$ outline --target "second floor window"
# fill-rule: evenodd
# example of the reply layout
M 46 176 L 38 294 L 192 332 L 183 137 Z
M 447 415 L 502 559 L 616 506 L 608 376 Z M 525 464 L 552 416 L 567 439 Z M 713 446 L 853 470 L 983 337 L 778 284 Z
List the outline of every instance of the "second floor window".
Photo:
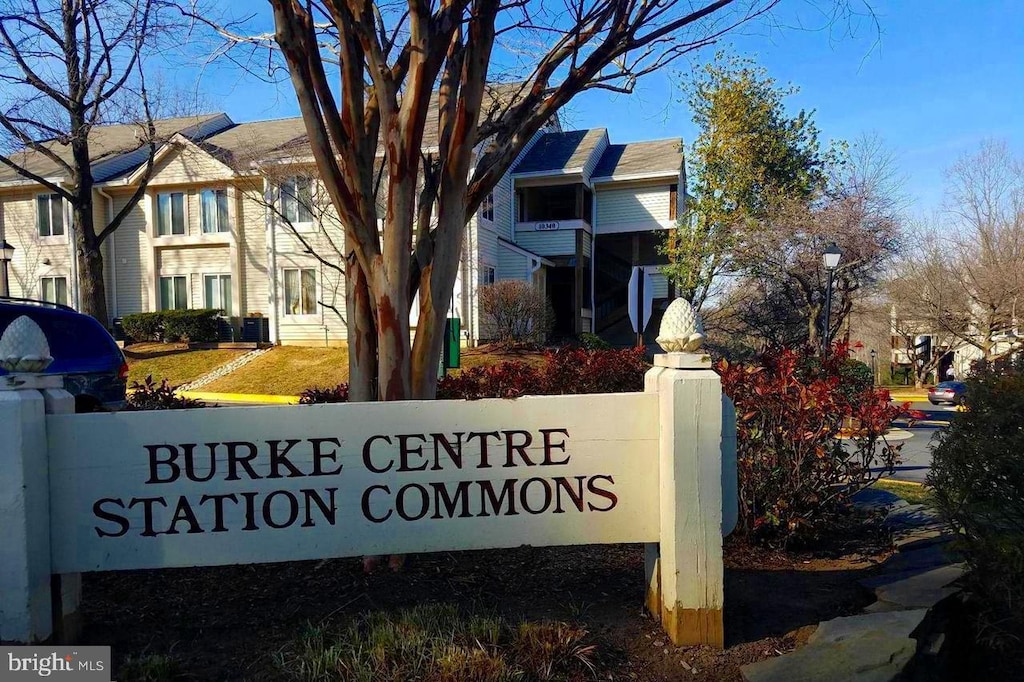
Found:
M 312 223 L 312 183 L 310 177 L 296 176 L 283 182 L 281 186 L 281 211 L 285 220 L 294 225 Z
M 157 224 L 159 236 L 182 235 L 186 234 L 185 223 L 185 207 L 184 194 L 179 192 L 161 193 L 157 195 Z
M 311 315 L 316 314 L 316 271 L 310 267 L 301 269 L 284 269 L 284 291 L 285 315 Z
M 60 236 L 64 234 L 64 220 L 61 196 L 55 193 L 50 194 L 41 194 L 36 196 L 37 218 L 37 228 L 39 236 L 44 237 Z
M 492 190 L 485 197 L 480 207 L 480 214 L 481 218 L 492 222 L 494 221 L 494 194 Z
M 223 189 L 209 189 L 201 191 L 201 213 L 202 233 L 229 232 L 229 217 L 227 192 Z
M 167 310 L 184 309 L 188 308 L 188 288 L 186 276 L 168 276 L 160 278 L 160 310 Z
M 63 276 L 41 277 L 42 300 L 63 305 L 68 305 L 67 279 Z

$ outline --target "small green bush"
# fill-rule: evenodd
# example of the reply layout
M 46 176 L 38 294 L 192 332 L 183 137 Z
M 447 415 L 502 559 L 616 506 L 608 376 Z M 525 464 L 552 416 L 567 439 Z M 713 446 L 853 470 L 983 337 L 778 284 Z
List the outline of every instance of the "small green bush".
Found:
M 966 381 L 966 412 L 956 414 L 947 430 L 940 432 L 938 445 L 934 448 L 932 468 L 929 478 L 939 510 L 957 532 L 970 570 L 964 586 L 974 602 L 979 640 L 984 644 L 1015 652 L 1024 659 L 1024 571 L 1024 414 L 1024 356 L 976 365 Z
M 164 340 L 174 342 L 178 341 L 187 342 L 213 342 L 218 340 L 218 317 L 223 311 L 216 309 L 185 309 L 183 310 L 172 310 L 163 312 L 163 334 Z
M 588 332 L 584 332 L 579 335 L 579 345 L 583 348 L 589 350 L 606 350 L 611 349 L 611 345 L 606 341 L 596 334 Z
M 134 341 L 140 342 L 145 341 L 162 341 L 162 336 L 164 317 L 164 311 L 158 312 L 137 313 L 124 316 L 122 320 L 122 326 L 127 337 Z

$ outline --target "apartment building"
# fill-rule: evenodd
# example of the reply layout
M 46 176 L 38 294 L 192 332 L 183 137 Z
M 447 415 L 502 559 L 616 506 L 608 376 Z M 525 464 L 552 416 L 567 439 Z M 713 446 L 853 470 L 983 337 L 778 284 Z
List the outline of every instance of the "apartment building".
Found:
M 157 130 L 163 140 L 144 197 L 132 203 L 147 157 L 134 126 L 106 126 L 93 129 L 96 230 L 100 230 L 131 202 L 126 219 L 104 244 L 105 280 L 110 321 L 131 313 L 174 308 L 221 308 L 236 330 L 245 316 L 267 317 L 271 342 L 321 344 L 344 343 L 343 229 L 315 179 L 301 118 L 235 123 L 225 113 L 157 121 Z M 463 262 L 453 295 L 452 316 L 461 318 L 467 343 L 488 340 L 488 326 L 479 309 L 478 287 L 502 280 L 525 280 L 544 290 L 554 306 L 558 336 L 594 331 L 617 341 L 631 338 L 626 310 L 628 280 L 635 266 L 648 266 L 655 283 L 655 309 L 667 303 L 670 286 L 658 272 L 660 235 L 675 222 L 685 182 L 680 139 L 612 145 L 605 130 L 562 131 L 556 120 L 536 135 L 467 226 Z M 70 211 L 60 196 L 7 170 L 0 172 L 0 236 L 16 248 L 9 272 L 10 296 L 44 299 L 76 306 L 78 301 Z M 21 160 L 35 173 L 57 183 L 65 181 L 59 165 L 39 152 L 26 152 Z M 56 155 L 68 153 L 57 144 L 50 145 Z

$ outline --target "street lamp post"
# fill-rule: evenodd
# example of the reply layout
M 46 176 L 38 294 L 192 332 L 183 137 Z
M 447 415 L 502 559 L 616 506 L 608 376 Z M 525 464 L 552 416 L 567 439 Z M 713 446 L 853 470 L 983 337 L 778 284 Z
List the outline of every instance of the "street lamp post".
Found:
M 830 341 L 830 321 L 832 294 L 834 275 L 842 256 L 842 250 L 833 242 L 828 245 L 823 253 L 823 262 L 828 274 L 825 307 L 824 324 L 822 344 L 822 352 L 823 358 L 827 357 Z
M 871 368 L 873 376 L 873 384 L 877 384 L 877 366 L 876 362 L 877 352 L 873 348 L 870 352 L 871 364 Z
M 0 240 L 0 297 L 9 297 L 10 293 L 8 268 L 10 263 L 13 258 L 14 247 L 5 240 Z

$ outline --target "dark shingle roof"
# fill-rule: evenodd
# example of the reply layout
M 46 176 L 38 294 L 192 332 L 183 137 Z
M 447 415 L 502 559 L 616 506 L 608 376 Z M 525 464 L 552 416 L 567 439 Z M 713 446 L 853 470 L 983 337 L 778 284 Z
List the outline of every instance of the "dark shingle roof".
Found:
M 595 178 L 620 177 L 643 174 L 658 173 L 678 173 L 683 165 L 682 139 L 677 138 L 615 145 L 610 145 L 602 155 L 592 175 Z
M 554 133 L 547 133 L 540 138 L 513 170 L 517 173 L 553 171 L 581 169 L 589 158 L 600 141 L 607 134 L 604 128 Z
M 131 155 L 141 148 L 145 132 L 139 125 L 133 124 L 96 126 L 90 132 L 89 143 L 95 181 L 100 182 L 120 176 L 138 166 L 145 158 L 145 154 Z M 214 126 L 223 118 L 223 125 L 229 125 L 231 120 L 221 113 L 161 119 L 153 121 L 158 140 L 167 140 L 178 132 L 190 137 Z M 65 170 L 46 155 L 36 151 L 28 149 L 11 154 L 12 161 L 43 177 L 64 176 Z M 60 158 L 71 162 L 71 147 L 53 140 L 41 143 Z M 19 180 L 23 178 L 10 168 L 4 167 L 0 172 L 0 181 Z M 128 157 L 121 162 L 122 155 Z
M 231 167 L 242 171 L 252 163 L 285 148 L 306 147 L 306 131 L 301 117 L 243 123 L 237 124 L 202 141 L 199 146 L 216 158 Z

